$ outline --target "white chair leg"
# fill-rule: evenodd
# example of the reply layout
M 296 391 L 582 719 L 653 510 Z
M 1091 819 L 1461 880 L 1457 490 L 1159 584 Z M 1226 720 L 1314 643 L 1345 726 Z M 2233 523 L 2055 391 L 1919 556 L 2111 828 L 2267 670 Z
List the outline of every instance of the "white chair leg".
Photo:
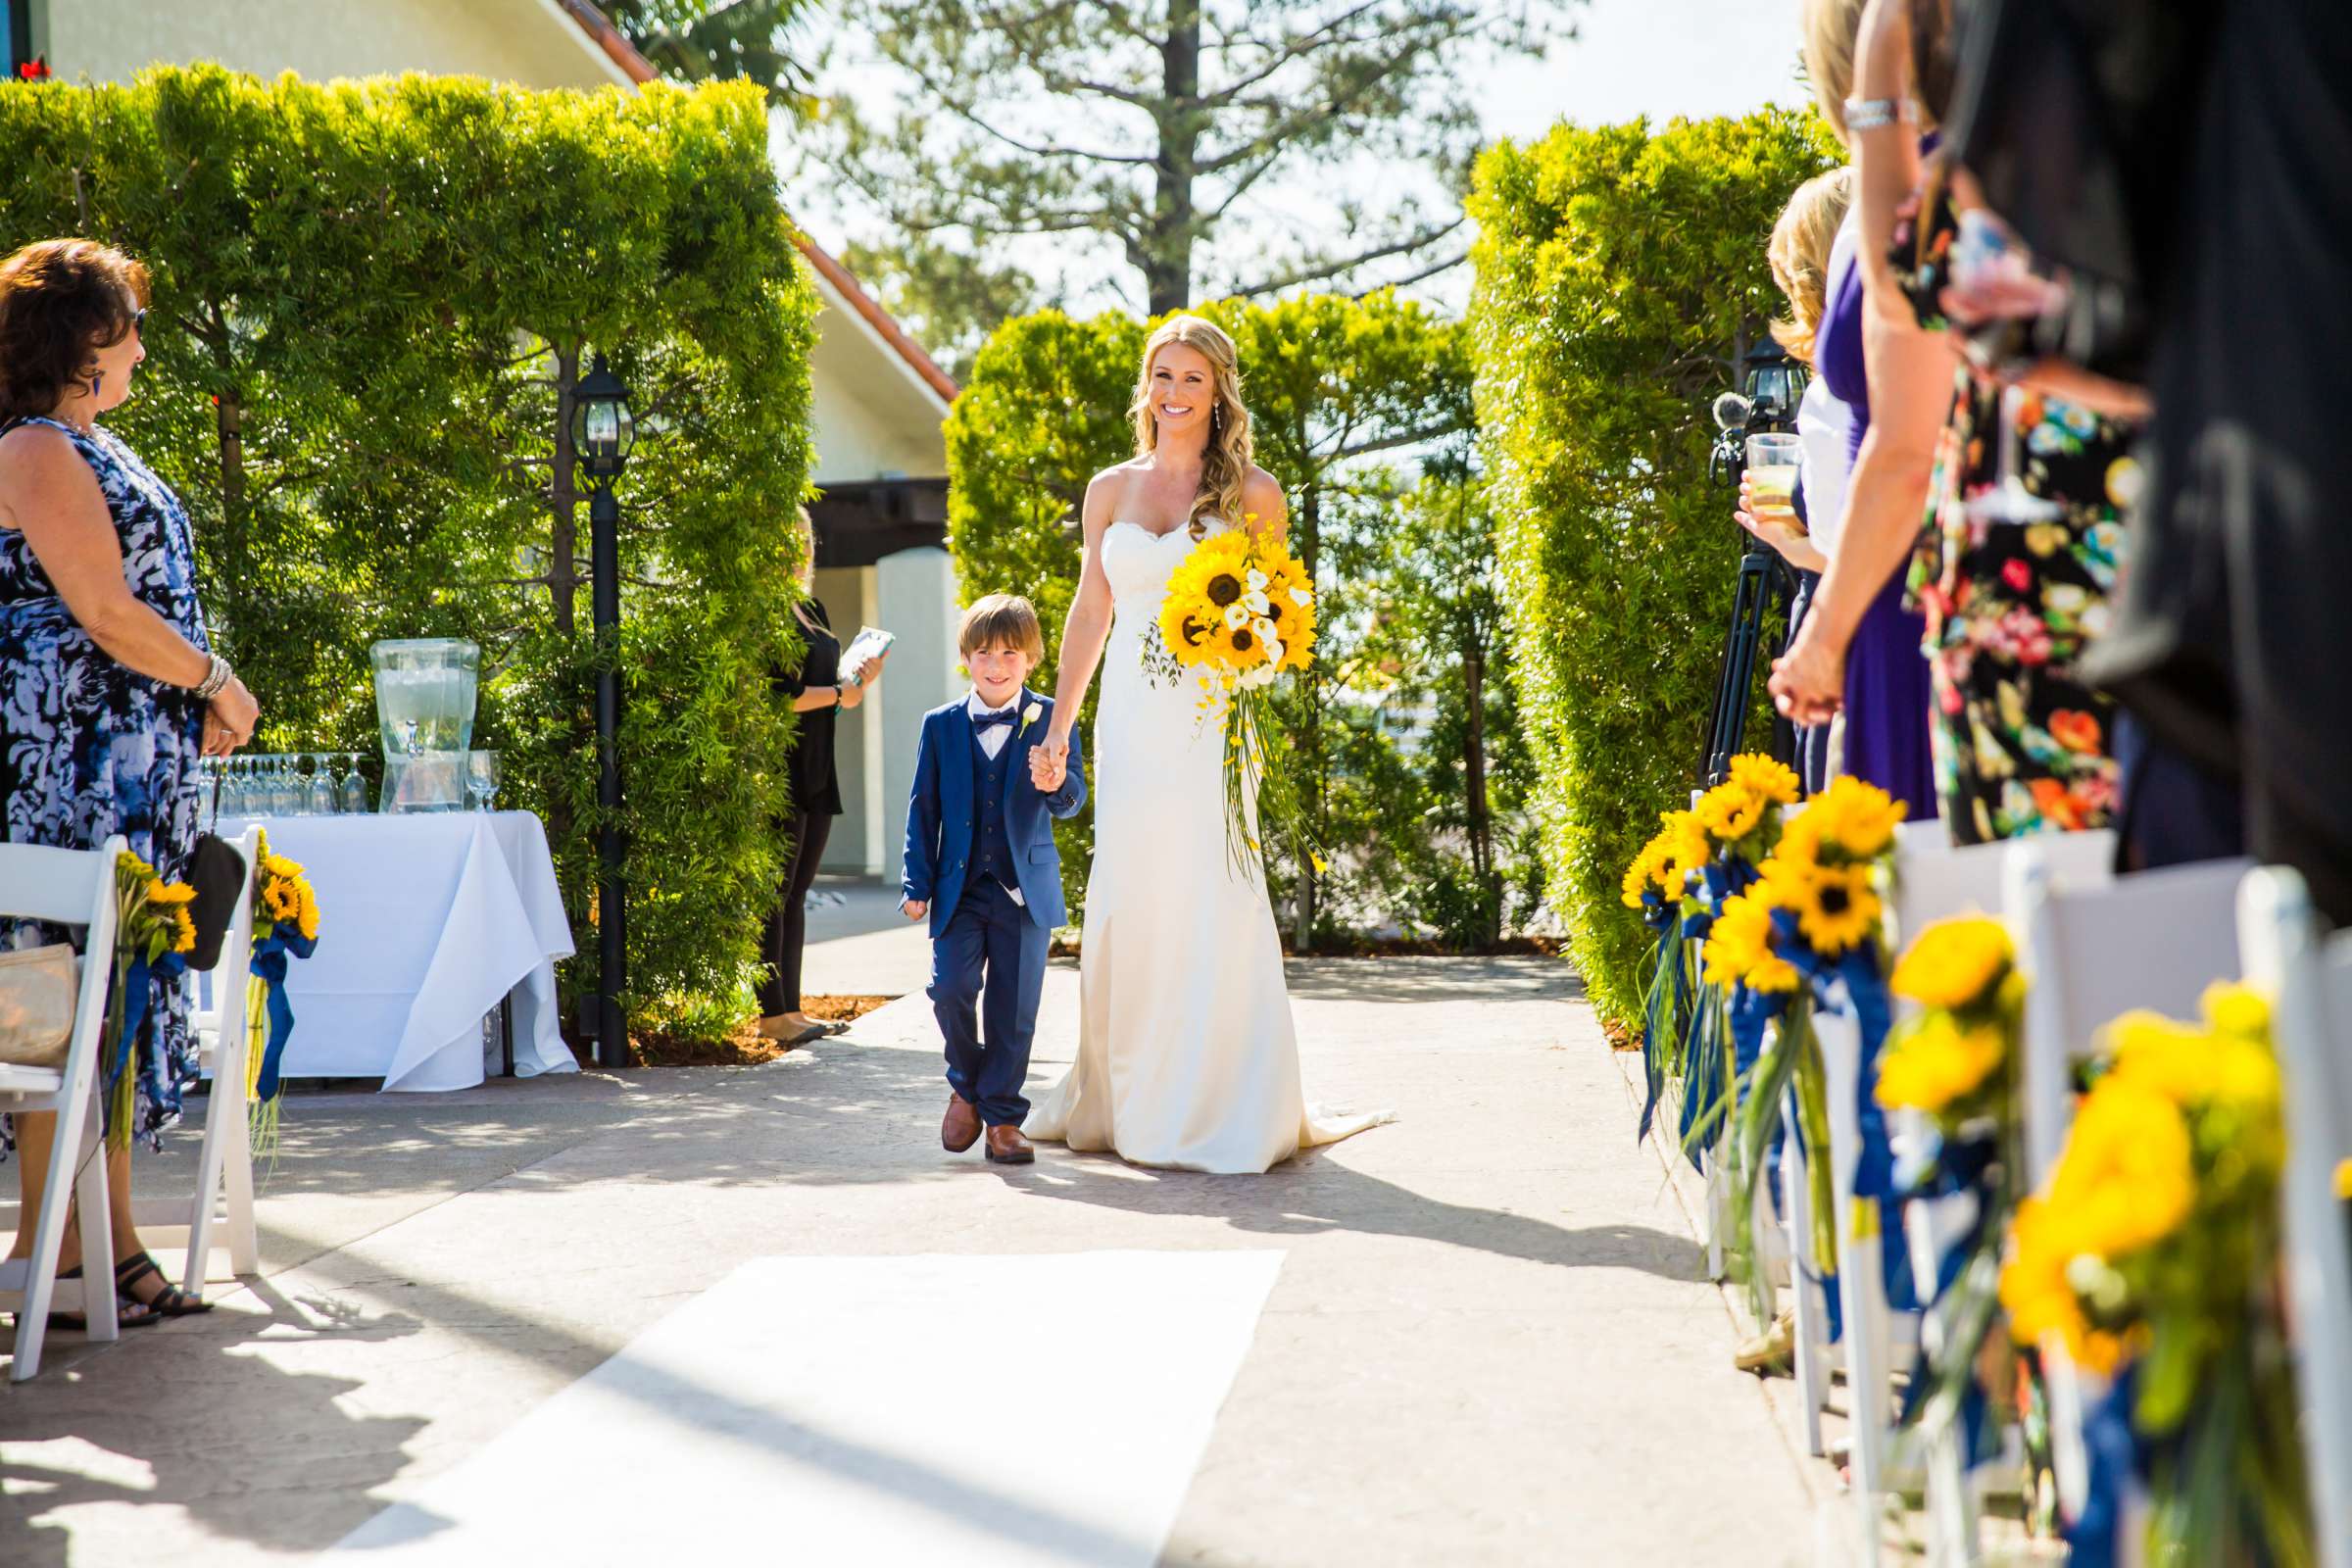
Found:
M 83 1146 L 74 1187 L 81 1250 L 86 1338 L 93 1342 L 112 1342 L 119 1337 L 120 1329 L 114 1280 L 117 1265 L 111 1220 L 111 1193 L 103 1124 L 102 1090 L 94 1086 L 87 1104 L 78 1142 Z
M 225 1182 L 226 1194 L 224 1222 L 226 1226 L 232 1272 L 241 1277 L 260 1274 L 260 1264 L 249 1123 L 249 1103 L 240 1093 L 234 1131 L 226 1151 Z
M 37 1375 L 55 1292 L 57 1268 L 68 1218 L 77 1201 L 82 1205 L 85 1257 L 83 1297 L 91 1336 L 112 1338 L 116 1327 L 112 1289 L 113 1264 L 103 1158 L 82 1164 L 85 1126 L 96 1110 L 96 1092 L 67 1096 L 59 1108 L 40 1215 L 37 1221 L 13 1348 L 10 1380 L 22 1383 Z M 92 1212 L 98 1217 L 94 1228 L 85 1221 Z M 93 1182 L 96 1201 L 90 1201 Z
M 227 1052 L 216 1048 L 216 1074 L 208 1100 L 196 1189 L 189 1218 L 187 1248 L 181 1288 L 192 1295 L 201 1295 L 208 1276 L 212 1230 L 222 1178 L 225 1141 L 244 1133 L 243 1127 L 227 1127 L 236 1097 L 227 1089 L 224 1068 Z
M 1787 1217 L 1794 1317 L 1792 1336 L 1795 1373 L 1806 1452 L 1817 1457 L 1826 1451 L 1821 1419 L 1827 1394 L 1826 1343 L 1817 1279 L 1819 1267 L 1811 1249 L 1810 1176 L 1797 1134 L 1796 1101 L 1792 1090 L 1784 1099 L 1784 1117 L 1789 1132 L 1783 1149 L 1784 1211 Z

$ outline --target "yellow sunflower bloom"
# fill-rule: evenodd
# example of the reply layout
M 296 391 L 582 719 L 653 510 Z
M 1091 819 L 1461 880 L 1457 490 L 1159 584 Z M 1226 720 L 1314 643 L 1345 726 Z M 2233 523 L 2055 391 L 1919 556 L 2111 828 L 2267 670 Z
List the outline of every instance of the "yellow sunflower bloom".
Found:
M 1978 1090 L 2005 1059 L 2007 1040 L 2001 1028 L 1986 1023 L 1963 1027 L 1946 1013 L 1932 1014 L 1899 1038 L 1883 1056 L 1876 1093 L 1880 1103 L 1890 1108 L 1909 1107 L 1935 1113 Z
M 1800 798 L 1801 786 L 1797 773 L 1778 760 L 1764 754 L 1742 754 L 1730 759 L 1729 780 L 1770 804 L 1795 804 Z
M 1699 822 L 1719 843 L 1733 843 L 1744 838 L 1758 827 L 1770 803 L 1744 784 L 1735 779 L 1713 787 L 1702 796 L 1693 810 Z
M 1871 865 L 1835 865 L 1792 860 L 1777 855 L 1761 867 L 1761 883 L 1774 901 L 1795 912 L 1800 932 L 1816 952 L 1834 957 L 1867 940 L 1878 925 L 1883 906 L 1874 887 Z
M 1708 983 L 1726 988 L 1742 981 L 1755 991 L 1772 995 L 1795 991 L 1800 977 L 1794 967 L 1772 951 L 1773 930 L 1768 904 L 1747 895 L 1734 895 L 1726 900 L 1722 910 L 1710 928 L 1703 951 L 1704 977 Z
M 2267 1042 L 2270 1034 L 2270 1004 L 2262 994 L 2241 984 L 2218 982 L 2208 988 L 2200 1001 L 2203 1016 L 2214 1031 L 2221 1034 Z
M 1889 982 L 1892 992 L 1931 1008 L 1961 1009 L 1989 1001 L 2014 961 L 2014 948 L 2003 922 L 1981 916 L 1962 916 L 1939 921 L 1925 928 L 1898 960 Z
M 2017 1343 L 2030 1346 L 2048 1336 L 2060 1340 L 2076 1362 L 2101 1375 L 2112 1375 L 2132 1346 L 2132 1340 L 2091 1327 L 2069 1276 L 2079 1258 L 2086 1256 L 2075 1243 L 2074 1229 L 2049 1200 L 2030 1197 L 2022 1201 L 2012 1223 L 2011 1253 L 2000 1274 L 1999 1295 Z
M 196 942 L 196 930 L 189 912 L 183 907 L 174 906 L 170 911 L 172 931 L 172 952 L 184 954 L 192 951 Z
M 1663 833 L 1667 848 L 1659 875 L 1661 887 L 1677 898 L 1683 892 L 1688 875 L 1707 865 L 1712 857 L 1711 843 L 1704 828 L 1690 810 L 1662 813 Z
M 1867 859 L 1882 854 L 1890 846 L 1895 826 L 1904 818 L 1907 808 L 1881 789 L 1851 776 L 1840 776 L 1811 799 L 1789 823 L 1787 835 L 1797 839 L 1804 850 L 1816 858 Z
M 2116 1072 L 2100 1080 L 2083 1100 L 2049 1186 L 2050 1205 L 2074 1227 L 2080 1248 L 2112 1261 L 2162 1241 L 2177 1231 L 2194 1206 L 2196 1185 L 2190 1131 L 2179 1105 L 2168 1098 Z
M 166 907 L 173 907 L 190 904 L 196 896 L 194 888 L 186 883 L 163 881 L 157 878 L 150 878 L 145 889 L 145 897 L 150 904 Z

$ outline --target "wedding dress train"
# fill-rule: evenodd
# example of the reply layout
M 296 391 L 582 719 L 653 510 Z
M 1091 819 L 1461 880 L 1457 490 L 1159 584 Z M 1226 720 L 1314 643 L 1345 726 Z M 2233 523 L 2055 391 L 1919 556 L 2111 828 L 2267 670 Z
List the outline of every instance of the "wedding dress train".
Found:
M 1039 1100 L 1023 1127 L 1025 1135 L 1082 1151 L 1112 1151 L 1136 1164 L 1213 1173 L 1259 1173 L 1307 1146 L 1333 1142 L 1392 1118 L 1388 1112 L 1337 1116 L 1305 1102 L 1277 930 L 1260 871 L 1238 872 L 1227 850 L 1221 766 L 1222 726 L 1200 723 L 1196 686 L 1154 687 L 1144 670 L 1144 634 L 1156 617 L 1170 574 L 1191 546 L 1187 529 L 1163 535 L 1123 520 L 1108 526 L 1100 549 L 1114 600 L 1114 622 L 1103 655 L 1092 776 L 1097 814 L 1083 927 L 1080 1038 L 1076 1061 L 1064 1078 Z

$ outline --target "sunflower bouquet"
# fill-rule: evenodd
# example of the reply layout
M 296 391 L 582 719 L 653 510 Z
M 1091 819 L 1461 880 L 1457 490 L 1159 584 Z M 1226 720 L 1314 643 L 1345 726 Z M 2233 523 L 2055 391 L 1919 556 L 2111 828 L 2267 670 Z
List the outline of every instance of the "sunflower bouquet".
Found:
M 319 906 L 303 865 L 271 852 L 265 830 L 260 834 L 253 885 L 253 943 L 248 982 L 246 1072 L 251 1120 L 250 1134 L 256 1152 L 267 1154 L 275 1150 L 282 1100 L 281 1058 L 295 1019 L 284 988 L 289 958 L 307 958 L 314 952 L 319 928 Z
M 1172 573 L 1159 615 L 1146 638 L 1145 667 L 1155 684 L 1172 687 L 1191 680 L 1200 692 L 1200 722 L 1220 722 L 1228 738 L 1223 766 L 1229 848 L 1237 869 L 1256 864 L 1260 848 L 1254 809 L 1260 791 L 1277 826 L 1290 836 L 1319 874 L 1327 865 L 1308 838 L 1297 781 L 1269 743 L 1276 723 L 1270 688 L 1281 674 L 1310 668 L 1316 637 L 1316 599 L 1312 575 L 1303 563 L 1260 533 L 1253 514 L 1243 526 L 1210 534 L 1195 545 Z
M 2266 1002 L 2245 988 L 2222 984 L 2208 991 L 2196 1025 L 2135 1011 L 2109 1028 L 2102 1069 L 2080 1103 L 2059 1162 L 2040 1191 L 2017 1205 L 1998 1292 L 2018 1343 L 2059 1349 L 2080 1368 L 2118 1380 L 2092 1424 L 2125 1431 L 2150 1482 L 2149 1560 L 2225 1564 L 2314 1561 L 2308 1498 L 2296 1432 L 2296 1403 L 2278 1298 L 2280 1236 L 2278 1199 L 2286 1145 Z M 2083 1515 L 2112 1529 L 2116 1510 L 2092 1508 Z
M 1876 1098 L 1880 1106 L 1910 1123 L 1907 1155 L 1895 1174 L 1895 1187 L 1903 1196 L 1962 1201 L 1958 1230 L 1938 1261 L 1933 1306 L 1938 1331 L 1923 1339 L 1923 1364 L 1910 1381 L 1902 1431 L 1915 1441 L 1936 1437 L 1966 1413 L 1983 1411 L 1985 1395 L 2013 1382 L 2006 1368 L 1988 1375 L 1983 1353 L 1995 1322 L 2002 1238 L 2016 1200 L 2015 1174 L 2021 1167 L 2015 1080 L 2026 985 L 2007 927 L 1997 919 L 1972 914 L 1939 921 L 1923 930 L 1897 961 L 1889 981 L 1890 993 L 1915 1004 L 1915 1013 L 1893 1027 L 1879 1064 Z
M 1730 901 L 1755 880 L 1757 862 L 1768 856 L 1779 834 L 1778 808 L 1799 799 L 1799 781 L 1788 766 L 1764 755 L 1743 755 L 1733 760 L 1727 780 L 1702 795 L 1690 809 L 1662 812 L 1660 830 L 1630 862 L 1621 880 L 1621 902 L 1642 914 L 1655 937 L 1645 983 L 1644 1063 L 1648 1089 L 1637 1135 L 1645 1138 L 1667 1076 L 1684 1077 L 1682 1131 L 1686 1152 L 1695 1157 L 1693 1134 L 1713 1127 L 1703 1108 L 1720 1100 L 1725 1084 L 1726 1030 L 1721 1008 L 1701 983 L 1700 946 Z
M 1866 1055 L 1884 1030 L 1886 1008 L 1882 955 L 1883 888 L 1895 829 L 1906 809 L 1884 791 L 1853 777 L 1838 779 L 1784 821 L 1749 885 L 1726 899 L 1710 929 L 1703 956 L 1705 981 L 1722 997 L 1735 1071 L 1718 1109 L 1738 1130 L 1732 1142 L 1735 1213 L 1755 1213 L 1753 1184 L 1763 1169 L 1786 1091 L 1794 1089 L 1799 1135 L 1809 1149 L 1826 1149 L 1828 1136 L 1827 1072 L 1811 1024 L 1818 988 L 1840 981 L 1863 1022 Z M 1828 1265 L 1837 1253 L 1828 1159 L 1807 1162 L 1813 1182 L 1814 1253 Z
M 153 865 L 125 851 L 118 856 L 115 873 L 118 920 L 113 960 L 116 979 L 110 996 L 104 1065 L 106 1076 L 106 1142 L 115 1149 L 127 1148 L 131 1138 L 137 1081 L 143 1069 L 134 1067 L 131 1055 L 153 999 L 154 982 L 171 980 L 185 970 L 185 956 L 194 950 L 197 935 L 190 907 L 196 896 L 192 886 L 163 879 Z

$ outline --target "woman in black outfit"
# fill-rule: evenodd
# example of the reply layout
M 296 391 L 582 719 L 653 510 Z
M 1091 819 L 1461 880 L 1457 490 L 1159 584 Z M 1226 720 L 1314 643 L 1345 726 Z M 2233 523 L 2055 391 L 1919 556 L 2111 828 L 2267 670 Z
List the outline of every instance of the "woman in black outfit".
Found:
M 776 691 L 789 696 L 800 722 L 788 764 L 793 792 L 792 817 L 785 825 L 790 851 L 776 906 L 767 918 L 760 943 L 765 972 L 759 989 L 760 1034 L 793 1048 L 849 1027 L 810 1019 L 802 1009 L 802 962 L 806 932 L 806 901 L 817 871 L 833 819 L 844 811 L 835 765 L 836 712 L 857 708 L 880 670 L 880 658 L 846 673 L 839 668 L 842 647 L 821 602 L 813 597 L 813 546 L 805 536 L 802 602 L 795 608 L 808 647 L 799 670 L 776 675 Z

